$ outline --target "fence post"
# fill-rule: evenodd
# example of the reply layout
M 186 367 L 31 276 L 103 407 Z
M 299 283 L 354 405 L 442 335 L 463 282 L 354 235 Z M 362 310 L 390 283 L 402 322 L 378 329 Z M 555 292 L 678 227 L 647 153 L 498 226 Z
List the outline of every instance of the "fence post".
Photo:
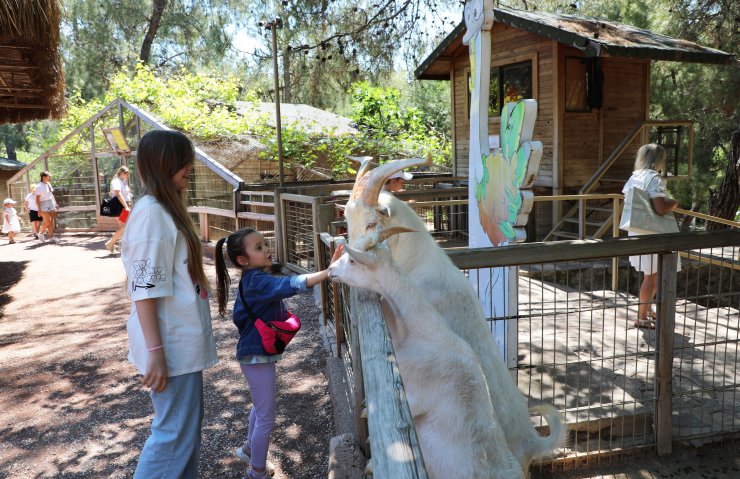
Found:
M 284 215 L 283 206 L 281 196 L 282 192 L 284 192 L 284 188 L 278 187 L 274 189 L 274 206 L 275 226 L 274 231 L 276 248 L 278 256 L 278 260 L 282 265 L 286 265 L 287 259 L 286 254 L 287 250 L 285 242 Z
M 659 307 L 657 311 L 657 360 L 656 364 L 657 392 L 656 417 L 655 421 L 657 453 L 660 457 L 672 453 L 672 371 L 674 344 L 677 269 L 678 253 L 672 252 L 659 255 L 658 294 Z
M 613 198 L 612 234 L 613 238 L 619 238 L 620 232 L 619 227 L 621 211 L 619 198 Z M 614 257 L 612 260 L 612 291 L 618 291 L 619 277 L 619 273 L 618 269 L 619 265 L 619 257 Z
M 364 402 L 365 402 L 364 378 L 359 341 L 359 322 L 358 318 L 354 318 L 350 323 L 351 335 L 350 350 L 352 374 L 354 379 L 354 415 L 356 436 L 357 444 L 363 452 L 366 458 L 370 458 L 367 422 L 361 417 Z M 356 288 L 350 288 L 350 300 L 352 304 L 357 304 L 361 298 L 360 293 Z

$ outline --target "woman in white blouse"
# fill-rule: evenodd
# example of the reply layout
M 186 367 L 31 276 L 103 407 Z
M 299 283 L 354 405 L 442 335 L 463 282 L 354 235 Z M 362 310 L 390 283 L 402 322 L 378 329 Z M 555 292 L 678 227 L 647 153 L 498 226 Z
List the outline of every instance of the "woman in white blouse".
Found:
M 633 174 L 622 189 L 625 196 L 631 188 L 638 188 L 649 194 L 654 211 L 661 216 L 671 211 L 677 206 L 677 201 L 671 198 L 666 186 L 666 182 L 660 172 L 666 168 L 666 150 L 659 144 L 646 144 L 639 149 L 636 157 Z M 654 254 L 630 256 L 630 263 L 637 271 L 644 273 L 644 278 L 640 288 L 639 299 L 638 316 L 633 325 L 638 328 L 655 328 L 655 312 L 650 308 L 650 304 L 656 293 L 657 283 L 658 255 Z M 638 234 L 629 232 L 630 237 Z M 677 269 L 680 270 L 680 262 Z
M 108 250 L 112 253 L 114 252 L 115 244 L 123 235 L 127 218 L 131 208 L 132 195 L 128 185 L 129 169 L 127 166 L 121 166 L 118 170 L 115 176 L 111 182 L 110 191 L 110 198 L 117 197 L 119 201 L 124 208 L 118 218 L 118 228 L 112 237 L 105 245 Z
M 39 229 L 38 238 L 41 243 L 45 243 L 44 231 L 48 233 L 48 242 L 58 243 L 58 238 L 54 238 L 54 231 L 55 219 L 58 206 L 53 193 L 54 189 L 50 183 L 51 177 L 49 171 L 43 171 L 40 175 L 40 181 L 36 186 L 34 191 L 36 198 L 36 202 L 39 208 L 39 213 L 42 218 L 42 223 Z

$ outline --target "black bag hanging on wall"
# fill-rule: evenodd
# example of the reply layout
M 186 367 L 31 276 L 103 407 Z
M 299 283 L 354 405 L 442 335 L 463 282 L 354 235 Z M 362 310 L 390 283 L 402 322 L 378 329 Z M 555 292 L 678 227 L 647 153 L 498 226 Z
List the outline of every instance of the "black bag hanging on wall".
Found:
M 100 215 L 110 217 L 119 217 L 124 208 L 117 196 L 115 197 L 108 197 L 103 200 L 100 206 Z

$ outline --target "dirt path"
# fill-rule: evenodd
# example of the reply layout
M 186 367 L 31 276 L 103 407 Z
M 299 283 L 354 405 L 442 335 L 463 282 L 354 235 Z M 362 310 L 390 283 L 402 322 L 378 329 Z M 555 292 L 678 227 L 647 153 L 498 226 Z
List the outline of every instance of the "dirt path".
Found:
M 0 238 L 0 478 L 131 478 L 153 414 L 147 392 L 140 387 L 135 369 L 126 361 L 127 343 L 125 323 L 130 307 L 123 284 L 125 277 L 119 254 L 111 255 L 103 248 L 103 236 L 67 236 L 61 245 L 41 245 L 24 236 L 18 244 L 6 245 L 6 238 Z M 277 420 L 270 457 L 277 466 L 276 478 L 321 478 L 327 476 L 328 443 L 333 430 L 332 411 L 324 374 L 326 354 L 319 334 L 318 311 L 310 294 L 293 297 L 290 307 L 300 312 L 304 327 L 279 365 L 280 376 Z M 246 467 L 229 453 L 240 442 L 246 430 L 248 391 L 233 356 L 237 335 L 230 319 L 219 318 L 212 302 L 213 323 L 220 363 L 205 373 L 206 408 L 200 470 L 200 478 L 241 478 Z M 213 276 L 213 263 L 207 264 L 207 271 Z

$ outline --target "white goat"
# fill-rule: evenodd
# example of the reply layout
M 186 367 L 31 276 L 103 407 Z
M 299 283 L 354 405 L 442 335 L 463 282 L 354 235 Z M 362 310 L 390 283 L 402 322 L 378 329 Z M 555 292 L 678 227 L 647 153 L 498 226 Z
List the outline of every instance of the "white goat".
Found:
M 429 477 L 433 479 L 471 478 L 506 479 L 524 478 L 524 474 L 518 462 L 507 447 L 501 426 L 494 416 L 482 370 L 474 353 L 464 341 L 450 331 L 446 323 L 433 306 L 398 267 L 385 247 L 379 245 L 366 253 L 347 247 L 344 255 L 329 267 L 329 276 L 332 280 L 377 291 L 389 305 L 393 314 L 386 318 L 395 355 Z M 399 229 L 383 230 L 384 235 L 396 233 Z
M 545 416 L 550 428 L 550 436 L 541 437 L 531 423 L 527 403 L 503 361 L 497 345 L 485 323 L 483 311 L 476 294 L 468 279 L 453 263 L 428 232 L 422 220 L 408 205 L 381 189 L 388 177 L 401 169 L 428 163 L 421 159 L 406 159 L 387 163 L 369 172 L 365 164 L 359 169 L 351 197 L 345 208 L 350 245 L 356 249 L 365 250 L 378 242 L 378 232 L 389 227 L 405 227 L 417 232 L 390 237 L 387 242 L 394 259 L 419 291 L 423 291 L 449 327 L 473 349 L 484 372 L 495 414 L 506 433 L 509 448 L 519 462 L 523 470 L 527 471 L 532 459 L 549 455 L 564 442 L 565 429 L 560 413 L 551 405 L 543 405 L 532 409 Z

